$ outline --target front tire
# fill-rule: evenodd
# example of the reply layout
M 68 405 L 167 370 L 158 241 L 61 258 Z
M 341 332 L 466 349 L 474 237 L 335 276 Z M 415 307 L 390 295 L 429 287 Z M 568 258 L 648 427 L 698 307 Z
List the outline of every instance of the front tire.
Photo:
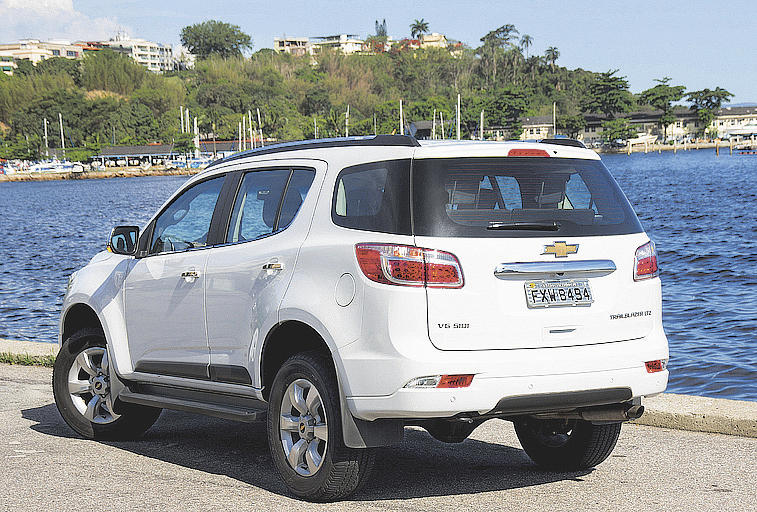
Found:
M 597 424 L 582 420 L 540 420 L 528 418 L 515 423 L 516 434 L 525 452 L 536 464 L 546 469 L 558 471 L 573 471 L 591 468 L 603 462 L 614 449 L 621 430 L 621 423 Z
M 116 407 L 110 391 L 110 373 L 108 352 L 105 338 L 101 330 L 87 328 L 78 331 L 65 340 L 56 358 L 53 370 L 52 385 L 56 405 L 65 422 L 74 430 L 85 438 L 103 440 L 116 440 L 133 439 L 141 436 L 157 419 L 161 412 L 160 408 L 121 403 Z
M 310 501 L 323 502 L 339 500 L 355 492 L 363 484 L 373 465 L 374 453 L 369 449 L 353 449 L 345 446 L 342 435 L 339 394 L 336 376 L 330 360 L 319 352 L 305 352 L 291 357 L 283 365 L 274 379 L 269 399 L 267 425 L 269 446 L 275 468 L 291 492 L 299 497 Z

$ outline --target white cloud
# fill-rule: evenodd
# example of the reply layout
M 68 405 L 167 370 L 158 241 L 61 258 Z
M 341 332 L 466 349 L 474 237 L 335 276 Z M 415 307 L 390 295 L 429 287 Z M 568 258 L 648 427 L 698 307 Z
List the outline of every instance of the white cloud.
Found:
M 73 0 L 0 0 L 0 20 L 2 20 L 2 34 L 0 44 L 28 38 L 43 40 L 62 39 L 73 40 L 94 40 L 107 39 L 113 36 L 120 30 L 126 30 L 115 19 L 107 17 L 94 17 L 76 10 L 73 4 Z

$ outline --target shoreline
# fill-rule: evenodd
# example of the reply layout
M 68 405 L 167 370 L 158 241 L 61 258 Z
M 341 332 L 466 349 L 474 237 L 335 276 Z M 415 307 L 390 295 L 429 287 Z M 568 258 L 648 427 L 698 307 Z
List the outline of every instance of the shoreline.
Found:
M 664 393 L 644 400 L 645 411 L 641 418 L 630 423 L 670 429 L 714 433 L 757 438 L 757 402 L 668 393 Z M 36 360 L 43 362 L 56 355 L 59 347 L 57 343 L 19 341 L 0 339 L 0 354 L 21 358 L 18 364 L 35 364 L 23 362 Z M 10 361 L 12 357 L 7 357 L 3 362 Z
M 48 173 L 26 173 L 0 174 L 0 183 L 9 182 L 47 181 L 97 179 L 162 176 L 190 176 L 203 171 L 203 169 L 192 169 L 166 168 L 162 166 L 157 166 L 146 169 L 139 167 L 123 167 L 110 170 L 104 170 L 86 171 L 78 173 L 69 172 L 63 173 L 52 172 Z M 637 145 L 629 152 L 627 147 L 602 149 L 598 148 L 588 148 L 600 154 L 659 153 L 666 151 L 696 151 L 710 149 L 721 150 L 725 156 L 731 154 L 728 144 L 710 143 L 698 143 L 676 146 L 659 144 L 649 145 L 645 148 L 643 145 Z
M 77 173 L 68 172 L 64 173 L 26 173 L 0 174 L 0 183 L 5 182 L 53 181 L 64 180 L 105 179 L 116 178 L 147 177 L 152 176 L 170 176 L 193 175 L 203 171 L 200 169 L 187 169 L 155 167 L 144 169 L 137 167 L 127 167 L 114 170 L 104 170 L 88 171 Z

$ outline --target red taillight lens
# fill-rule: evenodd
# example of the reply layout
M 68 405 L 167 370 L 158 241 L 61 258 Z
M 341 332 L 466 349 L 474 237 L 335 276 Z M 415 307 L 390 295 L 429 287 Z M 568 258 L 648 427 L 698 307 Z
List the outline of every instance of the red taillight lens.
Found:
M 660 359 L 662 360 L 657 360 L 645 362 L 646 369 L 648 373 L 653 373 L 662 371 L 666 369 L 667 365 L 667 359 Z
M 472 382 L 474 375 L 442 375 L 440 380 L 436 387 L 439 388 L 457 388 L 468 387 Z
M 420 286 L 454 288 L 459 288 L 463 286 L 463 279 L 462 272 L 458 259 L 452 254 L 444 251 L 401 245 L 361 243 L 356 245 L 355 251 L 358 263 L 365 276 L 373 281 L 386 284 L 409 286 Z
M 637 281 L 652 278 L 658 276 L 659 272 L 656 249 L 654 242 L 650 242 L 636 249 L 634 265 L 634 280 Z

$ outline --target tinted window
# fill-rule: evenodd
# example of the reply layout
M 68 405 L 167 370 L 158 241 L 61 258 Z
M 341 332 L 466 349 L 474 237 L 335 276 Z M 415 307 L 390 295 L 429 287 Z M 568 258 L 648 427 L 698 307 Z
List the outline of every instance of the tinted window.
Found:
M 149 253 L 154 254 L 164 252 L 182 251 L 206 245 L 212 217 L 224 180 L 224 176 L 220 176 L 193 186 L 177 197 L 156 219 L 151 241 Z
M 285 228 L 293 221 L 314 179 L 314 172 L 310 170 L 298 169 L 290 171 L 289 169 L 278 169 L 245 173 L 232 213 L 226 242 L 241 242 L 254 240 Z
M 233 209 L 226 242 L 240 242 L 254 240 L 262 236 L 272 233 L 278 212 L 279 205 L 290 173 L 289 169 L 277 169 L 279 170 L 256 171 L 245 174 Z
M 334 223 L 344 227 L 364 230 L 398 234 L 410 234 L 409 160 L 395 160 L 367 164 L 346 168 L 337 177 L 333 200 L 332 217 Z
M 311 186 L 315 176 L 314 170 L 296 169 L 292 171 L 292 175 L 287 186 L 287 191 L 282 206 L 277 226 L 277 230 L 282 230 L 289 226 L 294 219 L 302 204 Z
M 426 236 L 467 237 L 539 237 L 556 235 L 575 236 L 636 233 L 643 230 L 625 197 L 603 164 L 595 160 L 551 158 L 468 158 L 464 159 L 436 159 L 416 160 L 413 164 L 415 234 Z

